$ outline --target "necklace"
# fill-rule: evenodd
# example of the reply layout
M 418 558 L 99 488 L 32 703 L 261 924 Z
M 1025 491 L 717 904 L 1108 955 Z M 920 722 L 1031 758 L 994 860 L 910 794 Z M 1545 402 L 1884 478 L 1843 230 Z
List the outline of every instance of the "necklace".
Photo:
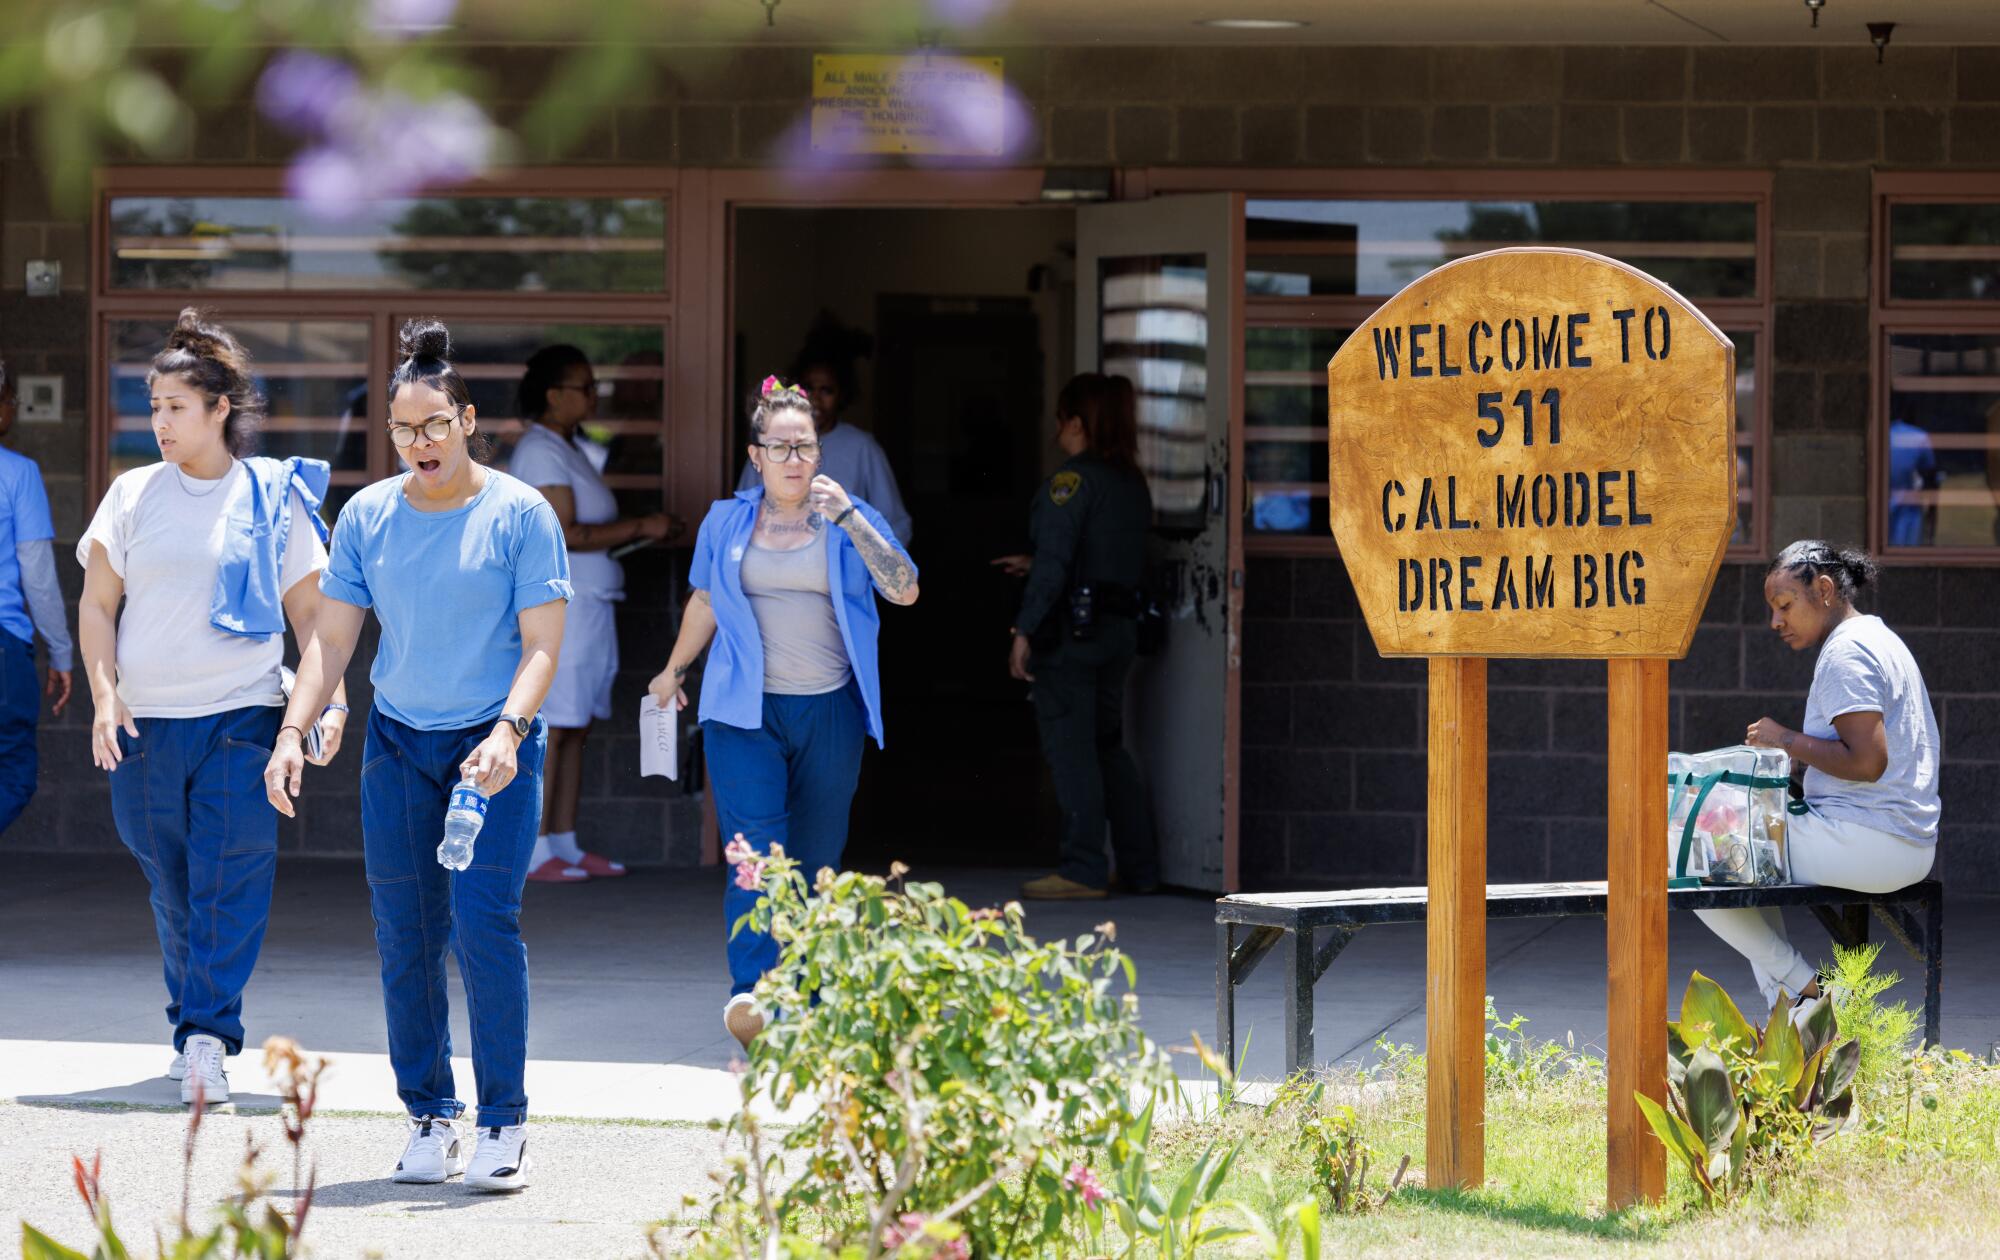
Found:
M 176 480 L 184 494 L 191 498 L 199 499 L 208 497 L 216 493 L 229 479 L 229 471 L 204 490 L 198 494 L 189 488 L 188 481 L 202 479 L 191 479 L 181 469 L 179 465 L 174 465 Z M 233 472 L 235 466 L 233 460 L 229 470 Z

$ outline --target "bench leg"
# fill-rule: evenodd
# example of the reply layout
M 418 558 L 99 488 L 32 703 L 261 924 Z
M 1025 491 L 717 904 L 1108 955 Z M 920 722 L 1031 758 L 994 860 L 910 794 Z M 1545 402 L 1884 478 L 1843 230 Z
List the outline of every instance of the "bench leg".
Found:
M 1926 971 L 1925 992 L 1925 1043 L 1935 1047 L 1941 1043 L 1941 992 L 1943 900 L 1941 895 L 1930 900 L 1926 906 L 1924 951 Z
M 1235 1052 L 1235 978 L 1231 964 L 1234 946 L 1234 924 L 1224 922 L 1216 924 L 1216 1024 L 1217 1052 L 1233 1069 L 1236 1063 Z
M 1312 928 L 1301 928 L 1286 933 L 1282 946 L 1290 990 L 1286 1007 L 1285 1030 L 1286 1052 L 1286 1072 L 1288 1078 L 1314 1065 L 1314 1037 Z

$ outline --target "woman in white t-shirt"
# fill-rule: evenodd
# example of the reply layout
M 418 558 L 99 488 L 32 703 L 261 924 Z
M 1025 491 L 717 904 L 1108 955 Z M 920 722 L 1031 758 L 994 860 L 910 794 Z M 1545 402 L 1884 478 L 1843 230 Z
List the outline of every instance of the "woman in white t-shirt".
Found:
M 592 720 L 611 717 L 611 687 L 619 664 L 614 604 L 623 599 L 623 568 L 606 550 L 635 540 L 664 541 L 679 532 L 678 522 L 661 513 L 620 519 L 615 498 L 591 460 L 576 444 L 577 431 L 594 413 L 598 388 L 589 359 L 576 346 L 561 344 L 544 347 L 529 359 L 516 397 L 525 429 L 511 456 L 508 473 L 536 488 L 556 511 L 569 552 L 573 588 L 556 677 L 541 712 L 549 727 L 542 826 L 531 861 L 530 881 L 567 883 L 626 874 L 624 865 L 580 848 L 575 831 L 583 748 Z
M 1809 539 L 1792 543 L 1771 563 L 1763 586 L 1772 628 L 1793 651 L 1818 650 L 1802 730 L 1792 730 L 1765 716 L 1748 727 L 1746 743 L 1786 750 L 1795 768 L 1803 768 L 1805 812 L 1788 819 L 1787 843 L 1791 877 L 1797 883 L 1873 892 L 1897 891 L 1929 876 L 1939 832 L 1940 733 L 1920 670 L 1906 645 L 1879 617 L 1861 613 L 1853 602 L 1875 580 L 1876 566 L 1866 554 Z M 1748 959 L 1767 1003 L 1775 1007 L 1781 993 L 1810 999 L 1820 993 L 1815 970 L 1790 944 L 1776 908 L 1696 911 L 1701 920 Z
M 166 1010 L 177 1054 L 169 1074 L 181 1079 L 181 1100 L 228 1101 L 222 1057 L 243 1047 L 242 995 L 261 948 L 273 890 L 278 816 L 265 799 L 261 775 L 277 734 L 284 701 L 280 674 L 287 620 L 302 641 L 309 637 L 321 603 L 316 573 L 326 565 L 325 527 L 315 513 L 328 476 L 322 461 L 244 459 L 263 409 L 245 351 L 231 334 L 185 310 L 148 374 L 153 432 L 162 461 L 123 473 L 113 482 L 76 549 L 87 574 L 78 615 L 83 662 L 94 707 L 92 759 L 110 775 L 114 824 L 148 877 L 169 1000 Z M 343 690 L 321 719 L 322 765 L 338 750 L 346 713 Z

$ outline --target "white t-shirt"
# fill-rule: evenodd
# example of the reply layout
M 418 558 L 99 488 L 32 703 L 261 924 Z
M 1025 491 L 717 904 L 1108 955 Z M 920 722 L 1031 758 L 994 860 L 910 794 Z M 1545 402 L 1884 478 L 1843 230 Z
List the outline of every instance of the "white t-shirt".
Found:
M 284 648 L 283 634 L 262 640 L 218 631 L 209 623 L 230 509 L 249 489 L 249 475 L 239 460 L 218 483 L 188 478 L 173 464 L 160 462 L 121 474 L 112 484 L 77 547 L 77 558 L 87 569 L 93 544 L 102 544 L 111 567 L 124 582 L 125 603 L 117 634 L 118 694 L 135 717 L 186 718 L 284 702 L 279 677 Z M 284 592 L 326 566 L 328 556 L 296 492 L 290 495 L 291 520 L 280 573 Z
M 511 456 L 507 472 L 532 487 L 566 486 L 574 497 L 576 523 L 587 525 L 605 524 L 618 518 L 617 500 L 589 458 L 576 445 L 542 424 L 527 424 Z M 576 595 L 611 600 L 622 599 L 624 576 L 621 564 L 603 551 L 579 552 L 570 550 L 570 579 Z
M 1838 740 L 1833 719 L 1849 713 L 1874 711 L 1883 715 L 1888 759 L 1884 774 L 1874 783 L 1851 782 L 1808 767 L 1804 780 L 1805 798 L 1815 812 L 1833 821 L 1854 823 L 1925 845 L 1936 843 L 1941 812 L 1938 789 L 1941 742 L 1937 722 L 1919 668 L 1904 642 L 1875 615 L 1855 615 L 1836 625 L 1821 646 L 1807 702 L 1803 733 L 1813 738 Z

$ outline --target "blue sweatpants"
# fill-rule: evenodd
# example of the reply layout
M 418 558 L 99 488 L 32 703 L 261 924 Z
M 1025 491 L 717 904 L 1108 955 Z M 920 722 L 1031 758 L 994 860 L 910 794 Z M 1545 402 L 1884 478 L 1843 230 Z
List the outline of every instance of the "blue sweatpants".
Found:
M 759 854 L 776 842 L 799 864 L 809 884 L 821 867 L 839 868 L 847 837 L 850 807 L 857 783 L 866 728 L 865 712 L 855 685 L 814 696 L 763 695 L 761 729 L 748 730 L 712 720 L 702 722 L 708 774 L 715 793 L 718 819 L 725 844 L 739 832 Z M 733 995 L 750 991 L 762 974 L 776 964 L 779 948 L 769 935 L 745 930 L 729 936 L 727 952 Z M 755 906 L 762 894 L 735 887 L 733 870 L 725 868 L 724 928 L 726 933 Z
M 216 1036 L 233 1055 L 243 1047 L 242 995 L 256 963 L 265 934 L 274 882 L 278 815 L 267 800 L 262 778 L 282 715 L 281 708 L 259 706 L 193 718 L 135 718 L 138 738 L 118 732 L 122 761 L 109 775 L 115 827 L 147 875 L 169 998 L 166 1013 L 178 1051 L 195 1032 Z
M 32 644 L 0 630 L 0 833 L 4 833 L 26 808 L 35 793 L 38 775 L 37 726 L 40 706 L 40 693 Z
M 460 765 L 494 729 L 492 722 L 467 729 L 424 731 L 403 724 L 372 708 L 368 724 L 360 784 L 364 861 L 380 962 L 390 1056 L 400 1098 L 411 1116 L 457 1118 L 465 1108 L 455 1093 L 444 955 L 453 946 L 467 995 L 480 1128 L 522 1124 L 526 1117 L 525 1069 L 529 1000 L 527 954 L 519 929 L 521 899 L 542 811 L 542 777 L 548 731 L 540 717 L 517 751 L 517 775 L 492 799 L 467 869 L 448 871 L 436 859 L 451 790 L 461 777 Z

